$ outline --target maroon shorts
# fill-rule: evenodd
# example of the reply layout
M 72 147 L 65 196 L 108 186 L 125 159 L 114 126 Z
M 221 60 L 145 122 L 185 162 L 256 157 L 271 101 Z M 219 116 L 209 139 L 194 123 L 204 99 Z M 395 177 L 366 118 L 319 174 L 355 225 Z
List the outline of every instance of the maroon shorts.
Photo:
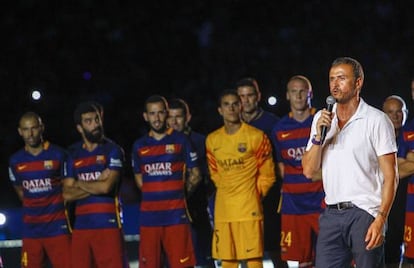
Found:
M 319 232 L 319 212 L 314 214 L 298 215 L 286 215 L 282 214 L 281 239 L 281 247 L 282 259 L 303 262 L 313 262 L 315 253 L 316 237 Z
M 190 225 L 186 224 L 151 227 L 140 227 L 139 265 L 140 268 L 159 268 L 161 265 L 161 250 L 164 249 L 167 257 L 170 268 L 178 268 L 194 266 L 196 264 L 191 235 Z
M 104 268 L 110 267 L 113 268 L 123 268 L 126 258 L 122 231 L 119 229 L 90 229 L 86 230 L 73 230 L 72 235 L 72 266 L 78 268 L 91 268 L 89 267 Z
M 47 258 L 48 258 L 53 267 L 70 268 L 70 251 L 71 249 L 70 242 L 71 244 L 70 235 L 60 235 L 55 237 L 43 238 L 24 238 L 23 243 L 21 255 L 21 267 L 40 268 L 45 266 Z
M 405 244 L 404 256 L 410 259 L 414 259 L 414 213 L 407 211 L 405 217 L 404 238 L 404 246 Z

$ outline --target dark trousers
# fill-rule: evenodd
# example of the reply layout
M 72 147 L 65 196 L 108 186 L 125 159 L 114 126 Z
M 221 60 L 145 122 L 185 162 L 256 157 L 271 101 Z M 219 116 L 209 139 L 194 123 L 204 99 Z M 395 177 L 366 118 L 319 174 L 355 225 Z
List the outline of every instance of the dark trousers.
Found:
M 356 207 L 341 210 L 328 208 L 324 211 L 320 218 L 319 223 L 320 230 L 317 242 L 316 253 L 316 268 L 349 268 L 353 259 L 357 267 L 370 268 L 382 267 L 383 263 L 383 245 L 371 250 L 366 250 L 367 243 L 364 241 L 368 229 L 375 218 L 365 211 Z

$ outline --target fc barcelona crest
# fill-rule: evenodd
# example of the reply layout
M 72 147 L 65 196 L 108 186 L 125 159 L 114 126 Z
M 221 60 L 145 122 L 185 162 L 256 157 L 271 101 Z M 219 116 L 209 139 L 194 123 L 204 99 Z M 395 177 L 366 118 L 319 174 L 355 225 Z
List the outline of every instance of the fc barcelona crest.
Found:
M 48 170 L 51 170 L 53 167 L 53 161 L 51 160 L 45 160 L 44 163 L 44 168 Z
M 238 151 L 242 153 L 246 152 L 247 150 L 247 144 L 245 143 L 239 143 L 238 146 Z
M 175 148 L 174 144 L 167 144 L 165 148 L 166 153 L 171 154 L 175 152 Z
M 105 156 L 103 155 L 97 155 L 96 158 L 96 163 L 99 164 L 104 164 L 105 162 Z

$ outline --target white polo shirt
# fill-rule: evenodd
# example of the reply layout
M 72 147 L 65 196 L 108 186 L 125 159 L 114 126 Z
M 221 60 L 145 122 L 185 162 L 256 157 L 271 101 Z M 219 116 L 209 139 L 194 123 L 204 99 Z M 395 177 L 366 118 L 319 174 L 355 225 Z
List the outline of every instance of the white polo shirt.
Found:
M 381 201 L 381 195 L 383 180 L 383 174 L 380 169 L 378 160 L 378 156 L 396 152 L 397 148 L 393 125 L 387 115 L 381 111 L 367 104 L 360 97 L 360 102 L 356 112 L 345 125 L 342 129 L 339 129 L 337 115 L 333 118 L 331 127 L 328 132 L 323 146 L 322 159 L 322 172 L 323 184 L 326 195 L 325 200 L 326 204 L 335 204 L 341 202 L 351 201 L 357 206 L 376 217 Z M 309 150 L 312 145 L 311 140 L 316 133 L 316 123 L 320 115 L 320 110 L 315 116 L 312 125 L 310 138 L 308 142 L 306 150 Z M 333 108 L 333 112 L 336 112 L 336 103 Z

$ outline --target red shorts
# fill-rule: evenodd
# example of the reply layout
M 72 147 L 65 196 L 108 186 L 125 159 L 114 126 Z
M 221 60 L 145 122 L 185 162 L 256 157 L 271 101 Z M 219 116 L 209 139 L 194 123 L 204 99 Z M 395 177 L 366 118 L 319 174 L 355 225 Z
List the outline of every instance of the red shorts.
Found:
M 409 212 L 407 211 L 405 216 L 404 237 L 404 241 L 405 247 L 404 256 L 411 259 L 414 259 L 414 214 L 413 212 Z
M 88 268 L 92 267 L 101 268 L 105 268 L 109 267 L 114 268 L 123 268 L 126 258 L 123 236 L 121 229 L 89 229 L 87 230 L 73 230 L 72 235 L 72 266 L 78 268 Z
M 53 267 L 70 268 L 70 252 L 71 248 L 70 243 L 70 235 L 59 235 L 59 236 L 47 238 L 24 238 L 23 243 L 21 257 L 21 267 L 40 268 L 45 266 L 47 258 L 48 258 Z
M 196 263 L 192 242 L 190 225 L 186 224 L 180 224 L 178 225 L 150 227 L 140 227 L 139 263 L 139 268 L 157 268 L 161 267 L 161 250 L 164 249 L 170 268 L 178 268 L 194 266 Z
M 314 214 L 298 215 L 286 215 L 282 214 L 281 237 L 280 246 L 281 244 L 281 255 L 283 260 L 288 261 L 286 260 L 297 261 L 303 263 L 314 261 L 316 241 L 316 237 L 319 232 L 319 212 Z

